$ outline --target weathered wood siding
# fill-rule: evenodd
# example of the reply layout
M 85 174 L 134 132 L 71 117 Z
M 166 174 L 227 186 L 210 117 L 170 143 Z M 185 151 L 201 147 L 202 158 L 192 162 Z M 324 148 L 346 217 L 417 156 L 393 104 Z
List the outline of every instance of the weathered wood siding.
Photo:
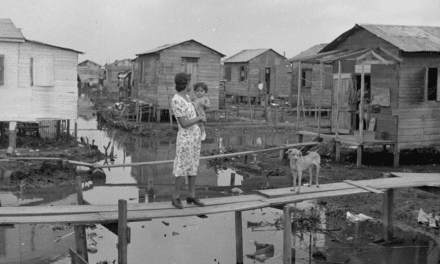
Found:
M 440 145 L 440 102 L 436 101 L 425 101 L 424 97 L 425 67 L 439 68 L 440 72 L 440 55 L 403 55 L 404 62 L 401 65 L 399 80 L 399 86 L 398 109 L 392 112 L 398 116 L 398 125 L 399 131 L 398 138 L 399 148 L 412 148 L 427 147 L 435 145 Z M 437 87 L 437 92 L 440 92 L 440 85 L 438 82 Z
M 321 75 L 320 77 L 321 69 L 320 64 L 316 64 L 302 63 L 301 66 L 302 70 L 311 70 L 312 74 L 312 80 L 311 87 L 301 87 L 301 95 L 304 100 L 304 104 L 307 106 L 312 106 L 319 104 L 320 87 Z M 324 65 L 323 79 L 324 79 L 322 98 L 321 97 L 322 107 L 331 107 L 331 97 L 333 81 L 332 69 L 333 69 L 332 65 Z M 298 64 L 296 61 L 293 65 L 293 81 L 292 85 L 293 87 L 292 94 L 294 99 L 293 102 L 295 106 L 297 101 L 298 87 Z M 286 94 L 289 95 L 289 93 Z
M 182 59 L 183 57 L 196 58 L 199 60 L 194 65 L 192 77 L 191 81 L 191 85 L 197 82 L 205 82 L 208 87 L 208 91 L 207 95 L 211 102 L 211 109 L 216 111 L 219 107 L 219 82 L 221 78 L 220 60 L 222 56 L 212 50 L 194 42 L 185 42 L 164 50 L 160 51 L 158 55 L 142 55 L 137 60 L 135 72 L 135 90 L 137 90 L 139 99 L 153 102 L 160 109 L 169 109 L 171 99 L 176 92 L 175 87 L 174 78 L 177 73 L 186 71 L 185 64 Z M 150 67 L 151 71 L 147 69 L 150 79 L 149 83 L 140 84 L 141 60 L 149 60 L 149 65 L 155 65 Z
M 376 88 L 385 88 L 390 90 L 390 107 L 380 107 L 379 113 L 371 113 L 371 117 L 376 117 L 376 126 L 375 130 L 377 139 L 392 140 L 396 140 L 397 136 L 397 119 L 391 115 L 391 110 L 397 108 L 398 90 L 399 82 L 398 78 L 399 74 L 399 67 L 398 63 L 393 65 L 371 65 L 371 89 Z
M 159 56 L 155 54 L 140 56 L 136 61 L 134 68 L 134 83 L 135 89 L 137 93 L 132 90 L 132 94 L 137 94 L 137 98 L 150 103 L 157 105 L 157 96 L 158 78 L 156 78 L 157 74 L 157 65 L 159 60 Z M 141 77 L 143 73 L 141 71 L 145 72 L 145 80 L 141 81 Z M 145 67 L 142 67 L 142 63 Z
M 106 68 L 107 74 L 107 80 L 105 83 L 105 87 L 106 87 L 108 91 L 114 99 L 118 98 L 119 93 L 118 82 L 118 74 L 126 71 L 132 69 L 132 66 L 120 66 L 108 65 L 104 68 Z
M 289 65 L 287 59 L 272 51 L 271 49 L 245 63 L 224 63 L 224 68 L 231 67 L 231 80 L 226 82 L 225 86 L 227 94 L 242 96 L 248 96 L 255 97 L 259 95 L 261 96 L 264 94 L 258 88 L 258 83 L 264 83 L 265 79 L 265 69 L 270 68 L 270 93 L 276 97 L 279 95 L 284 95 L 289 88 L 289 80 L 287 74 L 288 69 L 283 68 Z M 241 66 L 245 66 L 247 70 L 247 81 L 240 81 L 239 76 Z
M 2 94 L 2 104 L 0 104 L 0 120 L 9 121 L 35 121 L 39 119 L 77 119 L 77 100 L 78 96 L 77 83 L 77 75 L 78 53 L 32 42 L 26 42 L 19 44 L 6 44 L 0 43 L 1 49 L 6 48 L 5 65 L 5 85 L 0 86 L 0 91 Z M 41 86 L 31 85 L 31 58 L 35 58 L 41 56 L 50 58 L 53 63 L 54 72 L 50 73 L 53 77 L 54 82 L 52 86 Z M 0 55 L 4 52 L 0 50 Z

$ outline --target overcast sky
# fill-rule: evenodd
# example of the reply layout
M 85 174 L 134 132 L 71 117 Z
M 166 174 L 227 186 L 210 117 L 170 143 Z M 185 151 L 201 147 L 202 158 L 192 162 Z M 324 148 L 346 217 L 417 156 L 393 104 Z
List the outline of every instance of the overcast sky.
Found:
M 383 24 L 440 26 L 440 0 L 300 0 L 225 0 L 221 1 L 205 0 L 29 0 L 1 0 L 0 18 L 10 18 L 23 33 L 26 38 L 86 52 L 79 57 L 79 62 L 89 59 L 102 64 L 119 59 L 134 58 L 136 54 L 169 43 L 175 43 L 193 39 L 228 56 L 232 55 L 244 49 L 271 48 L 289 58 L 316 44 L 327 43 L 333 40 L 342 33 L 357 24 Z

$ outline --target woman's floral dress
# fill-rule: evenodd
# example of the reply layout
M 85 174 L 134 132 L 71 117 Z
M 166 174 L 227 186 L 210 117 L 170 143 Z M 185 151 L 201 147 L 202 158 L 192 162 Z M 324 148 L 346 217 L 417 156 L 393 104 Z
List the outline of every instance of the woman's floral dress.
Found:
M 176 154 L 174 162 L 173 173 L 175 177 L 184 176 L 196 176 L 199 163 L 201 144 L 201 132 L 199 126 L 195 124 L 187 128 L 182 128 L 179 122 L 178 127 L 178 131 L 176 145 Z M 184 100 L 179 94 L 175 94 L 172 100 L 171 105 L 175 117 L 185 117 L 188 119 L 192 119 L 197 116 L 194 105 L 190 101 L 189 96 L 187 96 L 188 101 Z

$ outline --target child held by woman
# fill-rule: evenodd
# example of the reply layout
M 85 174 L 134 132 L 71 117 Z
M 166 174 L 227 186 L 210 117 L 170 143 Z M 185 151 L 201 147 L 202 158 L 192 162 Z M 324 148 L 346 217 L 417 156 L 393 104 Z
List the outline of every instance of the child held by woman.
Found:
M 206 94 L 208 92 L 208 88 L 206 84 L 203 82 L 199 82 L 194 85 L 194 91 L 196 96 L 192 100 L 195 106 L 198 116 L 201 116 L 206 117 L 206 112 L 204 112 L 210 108 L 210 101 Z M 206 139 L 206 135 L 204 123 L 200 122 L 199 121 L 199 126 L 201 130 L 201 139 L 202 141 Z

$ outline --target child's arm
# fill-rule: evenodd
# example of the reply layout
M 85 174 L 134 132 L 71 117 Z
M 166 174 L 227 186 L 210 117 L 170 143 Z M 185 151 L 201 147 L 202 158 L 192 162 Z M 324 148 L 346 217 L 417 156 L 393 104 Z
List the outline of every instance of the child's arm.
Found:
M 205 110 L 209 110 L 210 106 L 210 101 L 208 97 L 205 97 L 203 101 L 202 106 L 203 106 Z

